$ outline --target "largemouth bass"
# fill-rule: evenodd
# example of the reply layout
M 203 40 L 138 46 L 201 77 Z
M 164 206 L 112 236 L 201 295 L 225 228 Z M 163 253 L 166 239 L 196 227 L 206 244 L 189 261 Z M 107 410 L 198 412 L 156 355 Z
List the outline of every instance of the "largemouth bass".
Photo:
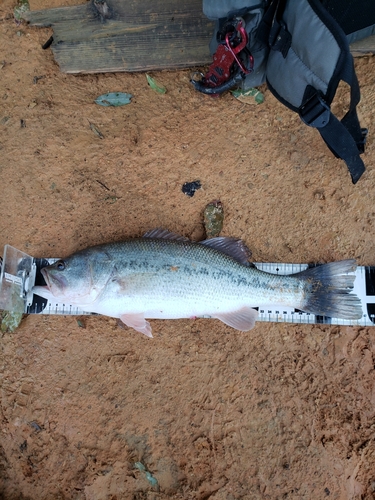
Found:
M 170 319 L 200 317 L 216 318 L 233 328 L 243 331 L 253 328 L 258 314 L 254 307 L 277 304 L 293 307 L 313 314 L 352 320 L 361 318 L 362 312 L 360 299 L 350 291 L 353 287 L 355 275 L 351 274 L 356 268 L 355 260 L 347 260 L 321 265 L 296 274 L 284 276 L 271 274 L 258 270 L 249 263 L 250 252 L 242 241 L 234 238 L 218 237 L 196 243 L 164 230 L 149 231 L 144 237 L 96 246 L 83 250 L 41 269 L 47 286 L 35 286 L 33 292 L 47 299 L 77 305 L 81 310 L 119 318 L 127 325 L 152 338 L 151 326 L 147 319 Z

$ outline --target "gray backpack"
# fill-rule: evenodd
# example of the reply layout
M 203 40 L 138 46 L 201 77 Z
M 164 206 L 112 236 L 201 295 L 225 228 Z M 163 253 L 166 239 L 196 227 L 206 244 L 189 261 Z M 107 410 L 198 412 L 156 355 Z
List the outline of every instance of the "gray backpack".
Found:
M 274 0 L 203 0 L 203 11 L 208 18 L 216 21 L 214 35 L 209 46 L 214 59 L 207 73 L 199 80 L 191 80 L 196 89 L 207 94 L 216 95 L 237 86 L 245 90 L 266 82 L 271 92 L 286 106 L 297 113 L 305 124 L 317 128 L 329 148 L 335 156 L 344 160 L 349 170 L 353 183 L 357 182 L 366 169 L 360 155 L 364 152 L 367 130 L 360 127 L 356 107 L 360 99 L 359 87 L 348 43 L 375 33 L 375 11 L 374 0 Z M 341 79 L 350 86 L 350 107 L 341 121 L 331 112 L 330 107 Z

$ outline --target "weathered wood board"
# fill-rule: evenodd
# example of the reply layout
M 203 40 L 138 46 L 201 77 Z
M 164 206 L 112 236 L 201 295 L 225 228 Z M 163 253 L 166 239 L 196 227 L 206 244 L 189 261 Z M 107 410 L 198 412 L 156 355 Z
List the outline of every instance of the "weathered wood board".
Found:
M 214 30 L 213 23 L 206 18 L 202 11 L 202 0 L 191 0 L 184 2 L 177 0 L 93 0 L 83 5 L 25 12 L 22 17 L 32 25 L 42 27 L 52 27 L 54 32 L 51 48 L 62 72 L 73 73 L 126 72 L 183 68 L 209 64 L 212 60 L 209 50 L 209 42 Z M 353 43 L 351 48 L 353 55 L 361 55 L 375 53 L 375 35 Z
M 350 45 L 351 53 L 355 56 L 361 56 L 371 54 L 375 54 L 375 35 L 373 35 L 368 37 L 361 40 L 355 42 Z
M 26 12 L 22 17 L 32 25 L 42 27 L 52 27 L 54 33 L 51 48 L 62 72 L 71 73 L 88 73 L 138 71 L 162 69 L 183 68 L 210 63 L 211 58 L 208 47 L 213 31 L 213 23 L 203 15 L 201 0 L 190 0 L 186 3 L 175 0 L 107 0 L 105 1 L 92 1 L 83 5 Z

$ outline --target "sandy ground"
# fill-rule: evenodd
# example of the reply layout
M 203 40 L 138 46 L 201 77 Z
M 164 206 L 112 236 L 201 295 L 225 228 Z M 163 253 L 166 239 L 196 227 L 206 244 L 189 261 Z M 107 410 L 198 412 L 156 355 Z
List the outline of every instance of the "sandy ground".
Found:
M 5 499 L 148 500 L 326 499 L 375 499 L 375 328 L 359 328 L 258 323 L 252 332 L 240 333 L 215 320 L 152 321 L 153 341 L 132 330 L 119 328 L 115 319 L 99 317 L 65 317 L 29 315 L 15 333 L 4 334 L 1 340 L 1 430 L 0 497 Z M 61 74 L 50 50 L 40 49 L 52 31 L 15 24 L 12 14 L 14 0 L 5 0 L 0 7 L 1 112 L 0 116 L 1 186 L 0 248 L 8 243 L 36 257 L 61 257 L 86 246 L 138 235 L 159 226 L 195 239 L 203 238 L 202 211 L 208 202 L 219 198 L 226 208 L 223 235 L 242 237 L 252 250 L 255 262 L 322 262 L 355 257 L 360 265 L 375 265 L 374 215 L 375 175 L 374 123 L 375 119 L 375 59 L 367 56 L 355 61 L 362 94 L 359 110 L 363 125 L 370 128 L 365 160 L 367 172 L 355 187 L 343 162 L 332 157 L 318 135 L 265 91 L 265 103 L 257 106 L 240 103 L 228 94 L 217 100 L 198 94 L 189 83 L 190 71 L 152 73 L 169 91 L 161 96 L 148 87 L 144 74 L 107 74 L 75 77 Z M 126 91 L 134 95 L 131 105 L 119 108 L 102 108 L 92 101 L 107 91 Z M 182 183 L 199 179 L 203 186 L 191 199 L 181 192 Z M 341 91 L 333 109 L 340 114 L 347 108 L 347 94 Z M 90 127 L 91 122 L 105 136 L 101 140 Z M 134 467 L 140 461 L 152 477 Z M 51 5 L 40 0 L 38 7 Z

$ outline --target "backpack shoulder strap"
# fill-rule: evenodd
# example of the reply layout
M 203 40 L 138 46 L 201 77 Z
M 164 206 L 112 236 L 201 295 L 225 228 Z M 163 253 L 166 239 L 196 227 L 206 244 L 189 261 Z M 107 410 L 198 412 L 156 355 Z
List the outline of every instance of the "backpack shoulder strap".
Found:
M 317 129 L 329 148 L 335 156 L 344 160 L 349 170 L 353 183 L 357 182 L 366 169 L 360 155 L 364 151 L 364 147 L 367 131 L 360 127 L 356 109 L 360 96 L 358 81 L 355 73 L 353 60 L 345 34 L 339 25 L 317 0 L 274 0 L 272 22 L 267 22 L 269 30 L 263 26 L 260 35 L 263 41 L 267 32 L 270 49 L 266 70 L 267 84 L 273 94 L 286 106 L 298 113 L 304 123 Z M 351 88 L 349 110 L 341 121 L 332 113 L 330 107 L 340 80 L 345 81 Z

